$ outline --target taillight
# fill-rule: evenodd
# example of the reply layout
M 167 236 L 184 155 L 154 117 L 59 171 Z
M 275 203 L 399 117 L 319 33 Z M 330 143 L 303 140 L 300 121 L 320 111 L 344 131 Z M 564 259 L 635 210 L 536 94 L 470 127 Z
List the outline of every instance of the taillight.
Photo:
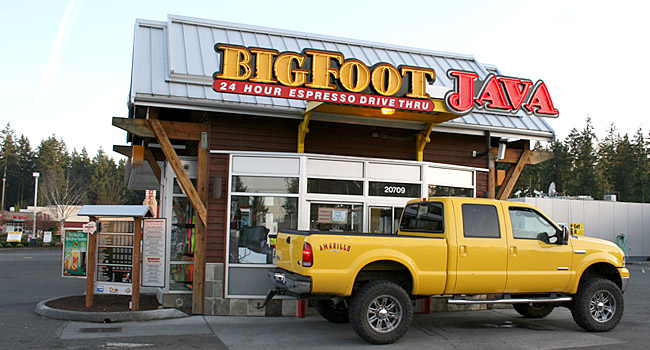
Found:
M 302 266 L 305 267 L 311 267 L 313 264 L 313 253 L 311 245 L 309 243 L 305 242 L 303 246 L 302 257 Z

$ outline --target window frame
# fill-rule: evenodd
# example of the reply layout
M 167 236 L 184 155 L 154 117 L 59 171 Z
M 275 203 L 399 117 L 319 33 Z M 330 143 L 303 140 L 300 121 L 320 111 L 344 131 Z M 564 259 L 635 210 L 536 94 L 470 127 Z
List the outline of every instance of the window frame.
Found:
M 440 234 L 445 232 L 445 207 L 443 202 L 437 201 L 429 201 L 425 202 L 418 202 L 407 204 L 404 208 L 402 212 L 402 216 L 400 218 L 399 231 L 404 232 L 425 233 L 429 233 Z M 402 224 L 404 216 L 407 212 L 407 208 L 413 205 L 425 205 L 428 207 L 434 204 L 438 204 L 442 210 L 441 219 L 441 228 L 438 230 L 416 229 L 402 228 Z
M 515 206 L 509 206 L 508 209 L 508 215 L 509 215 L 512 232 L 513 239 L 528 240 L 543 241 L 536 237 L 515 237 L 515 229 L 513 226 L 511 211 L 515 210 L 532 212 L 536 214 L 540 217 L 552 227 L 555 228 L 556 234 L 558 238 L 562 236 L 562 230 L 544 215 L 542 213 L 535 209 L 527 207 Z M 559 238 L 556 243 L 546 243 L 549 244 L 557 244 L 561 241 Z
M 461 212 L 463 224 L 463 238 L 473 238 L 496 239 L 502 239 L 501 229 L 501 225 L 498 210 L 496 206 L 491 204 L 471 203 L 463 203 L 461 206 Z M 478 207 L 489 207 L 493 208 L 496 215 L 496 220 L 498 236 L 487 236 L 467 235 L 467 226 L 465 220 L 466 215 L 463 208 L 471 206 Z

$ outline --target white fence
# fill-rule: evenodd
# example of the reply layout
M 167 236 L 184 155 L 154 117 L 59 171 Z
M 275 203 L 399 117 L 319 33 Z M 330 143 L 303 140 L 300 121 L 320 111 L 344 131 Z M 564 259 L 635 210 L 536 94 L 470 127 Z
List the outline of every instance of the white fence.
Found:
M 541 198 L 527 197 L 523 198 L 514 198 L 509 200 L 532 204 L 549 216 L 557 223 L 583 223 L 585 236 L 604 239 L 616 243 L 617 236 L 624 234 L 626 238 L 628 254 L 631 257 L 650 257 L 650 204 L 616 202 L 608 201 L 584 200 L 576 200 L 547 197 Z

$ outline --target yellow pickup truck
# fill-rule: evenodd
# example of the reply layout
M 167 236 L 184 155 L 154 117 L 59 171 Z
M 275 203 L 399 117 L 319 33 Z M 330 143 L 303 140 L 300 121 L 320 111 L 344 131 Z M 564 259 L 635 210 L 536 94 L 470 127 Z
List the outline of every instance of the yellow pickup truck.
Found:
M 300 299 L 313 299 L 320 314 L 330 322 L 350 322 L 355 332 L 369 343 L 384 344 L 395 342 L 406 333 L 412 320 L 412 300 L 432 296 L 447 296 L 449 303 L 458 304 L 511 304 L 523 317 L 544 318 L 557 306 L 569 307 L 576 323 L 587 331 L 608 331 L 616 327 L 622 317 L 624 305 L 623 294 L 629 281 L 629 272 L 625 267 L 624 253 L 618 246 L 607 241 L 584 237 L 570 236 L 567 228 L 559 226 L 533 206 L 523 203 L 473 198 L 440 197 L 411 200 L 404 209 L 397 235 L 385 235 L 338 232 L 286 231 L 278 233 L 275 252 L 275 268 L 268 273 L 276 288 L 267 295 L 267 301 L 277 294 L 294 296 Z M 486 294 L 488 299 L 476 300 L 468 297 Z

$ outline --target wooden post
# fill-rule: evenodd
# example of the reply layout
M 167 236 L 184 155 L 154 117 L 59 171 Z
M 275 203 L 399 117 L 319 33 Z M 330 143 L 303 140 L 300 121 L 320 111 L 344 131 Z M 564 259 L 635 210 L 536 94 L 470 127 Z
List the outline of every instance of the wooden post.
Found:
M 491 199 L 495 199 L 496 197 L 496 165 L 495 158 L 492 154 L 488 154 L 488 167 L 489 171 L 488 176 L 488 188 L 489 198 Z
M 132 300 L 131 311 L 139 311 L 140 291 L 140 270 L 141 266 L 140 261 L 141 254 L 140 251 L 142 236 L 142 218 L 136 217 L 138 218 L 134 218 L 134 235 L 133 244 L 132 267 Z
M 92 307 L 93 303 L 94 288 L 94 284 L 96 265 L 96 240 L 99 233 L 99 225 L 97 225 L 97 231 L 92 234 L 88 234 L 87 261 L 86 280 L 86 290 L 85 307 Z M 90 221 L 97 221 L 97 217 L 90 217 Z
M 192 310 L 193 314 L 203 314 L 205 288 L 206 238 L 206 227 L 201 220 L 196 220 L 195 229 L 194 264 Z M 198 167 L 197 190 L 200 199 L 203 203 L 207 203 L 208 166 L 209 153 L 207 141 L 208 139 L 207 131 L 200 143 L 198 151 Z

